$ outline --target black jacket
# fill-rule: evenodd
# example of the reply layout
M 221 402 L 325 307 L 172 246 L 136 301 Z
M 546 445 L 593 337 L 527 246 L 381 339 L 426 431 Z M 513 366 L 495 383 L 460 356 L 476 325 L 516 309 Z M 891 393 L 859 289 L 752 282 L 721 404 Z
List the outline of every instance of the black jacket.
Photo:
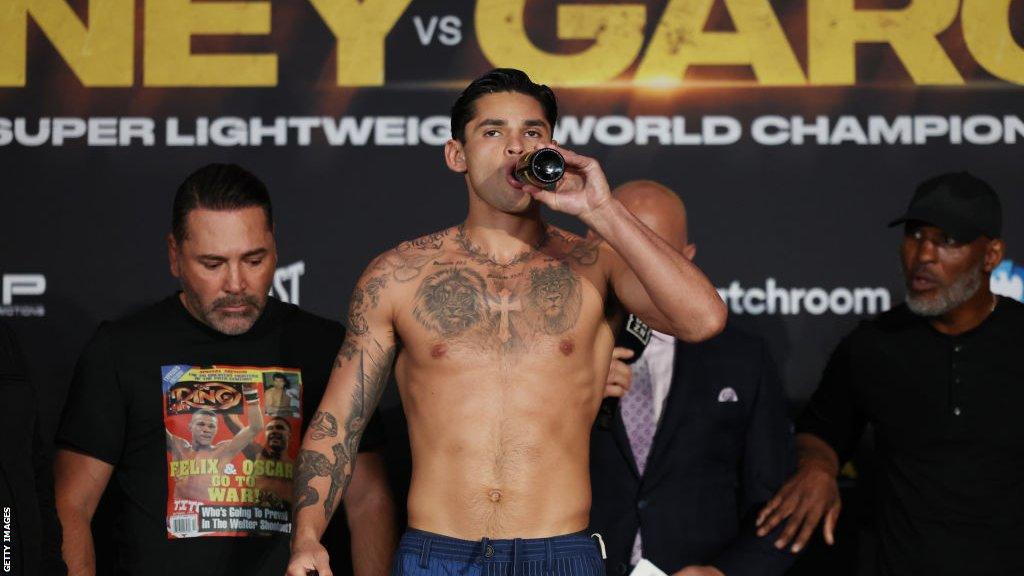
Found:
M 54 505 L 53 482 L 50 456 L 51 452 L 40 434 L 35 391 L 30 382 L 24 357 L 9 326 L 0 321 L 0 421 L 4 437 L 0 445 L 0 508 L 5 531 L 10 521 L 11 539 L 3 543 L 11 562 L 10 573 L 28 576 L 65 574 L 66 570 L 60 555 L 60 533 Z M 8 572 L 5 564 L 0 572 Z
M 639 478 L 619 410 L 607 425 L 595 424 L 591 444 L 591 473 L 593 492 L 591 529 L 603 535 L 607 549 L 608 576 L 627 574 L 635 532 L 640 525 L 645 557 L 669 574 L 691 564 L 712 564 L 729 576 L 783 574 L 796 558 L 790 553 L 777 551 L 772 545 L 772 535 L 757 539 L 754 524 L 757 512 L 791 474 L 794 463 L 792 431 L 777 371 L 762 340 L 728 327 L 721 335 L 700 344 L 676 343 L 672 386 L 664 405 L 644 476 Z M 736 401 L 726 391 L 732 388 Z

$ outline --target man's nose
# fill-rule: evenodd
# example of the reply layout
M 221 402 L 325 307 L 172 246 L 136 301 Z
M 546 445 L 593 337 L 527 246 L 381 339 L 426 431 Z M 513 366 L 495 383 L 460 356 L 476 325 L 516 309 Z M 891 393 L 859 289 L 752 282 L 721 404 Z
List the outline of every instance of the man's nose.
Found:
M 231 294 L 243 293 L 247 285 L 246 279 L 241 268 L 242 263 L 230 263 L 228 266 L 228 273 L 225 279 L 224 291 Z
M 506 142 L 506 154 L 518 156 L 523 154 L 524 150 L 522 140 L 518 135 L 511 135 Z
M 937 261 L 937 247 L 934 241 L 926 238 L 919 241 L 916 250 L 916 260 L 920 263 L 927 263 Z

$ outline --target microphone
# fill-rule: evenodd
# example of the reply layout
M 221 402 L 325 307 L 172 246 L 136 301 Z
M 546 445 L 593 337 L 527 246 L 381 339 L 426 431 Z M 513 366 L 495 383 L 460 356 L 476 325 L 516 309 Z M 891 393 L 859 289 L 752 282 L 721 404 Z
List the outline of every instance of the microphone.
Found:
M 630 358 L 621 360 L 629 366 L 640 358 L 650 341 L 652 330 L 641 320 L 633 314 L 629 314 L 622 329 L 618 332 L 614 346 L 627 348 L 633 351 L 634 355 Z M 603 398 L 597 418 L 598 427 L 603 430 L 609 429 L 620 399 L 616 397 Z

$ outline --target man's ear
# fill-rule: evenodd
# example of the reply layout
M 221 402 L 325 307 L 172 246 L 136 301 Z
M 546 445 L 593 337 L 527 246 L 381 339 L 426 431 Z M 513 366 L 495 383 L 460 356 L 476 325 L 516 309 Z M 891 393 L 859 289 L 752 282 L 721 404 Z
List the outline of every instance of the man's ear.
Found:
M 1003 260 L 1005 252 L 1005 244 L 1003 240 L 999 239 L 993 239 L 987 243 L 984 257 L 983 268 L 985 272 L 990 274 Z
M 173 233 L 168 233 L 166 238 L 170 271 L 172 275 L 176 278 L 180 277 L 180 266 L 178 245 Z
M 694 243 L 690 243 L 685 246 L 682 253 L 687 260 L 693 261 L 697 252 L 697 245 Z
M 465 155 L 462 143 L 455 139 L 449 139 L 445 145 L 444 154 L 446 163 L 451 171 L 464 174 L 467 170 Z

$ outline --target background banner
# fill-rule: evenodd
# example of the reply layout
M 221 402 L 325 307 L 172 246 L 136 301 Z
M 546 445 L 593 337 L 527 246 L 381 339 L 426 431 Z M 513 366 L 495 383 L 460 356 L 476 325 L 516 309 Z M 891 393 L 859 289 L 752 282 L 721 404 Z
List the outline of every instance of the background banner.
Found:
M 0 169 L 4 175 L 0 236 L 1 314 L 15 326 L 29 357 L 48 429 L 56 422 L 76 356 L 98 323 L 162 298 L 175 288 L 164 256 L 173 192 L 185 175 L 209 161 L 238 162 L 268 182 L 275 205 L 280 261 L 273 294 L 327 317 L 341 318 L 354 280 L 374 255 L 400 242 L 457 223 L 465 215 L 465 185 L 442 161 L 450 105 L 467 82 L 494 66 L 518 67 L 555 89 L 562 114 L 555 137 L 564 146 L 599 159 L 613 185 L 637 178 L 660 180 L 687 202 L 698 263 L 720 289 L 734 320 L 769 339 L 795 410 L 809 397 L 831 348 L 859 321 L 903 300 L 897 253 L 900 232 L 884 226 L 904 208 L 916 184 L 938 173 L 965 169 L 989 181 L 1003 197 L 1008 259 L 992 280 L 1003 293 L 1024 297 L 1023 233 L 1017 225 L 1024 214 L 1020 188 L 1024 180 L 1024 0 L 656 0 L 645 2 L 486 0 L 451 2 L 424 0 L 194 1 L 184 0 L 4 0 L 0 7 Z M 553 221 L 581 233 L 581 224 L 555 215 Z

